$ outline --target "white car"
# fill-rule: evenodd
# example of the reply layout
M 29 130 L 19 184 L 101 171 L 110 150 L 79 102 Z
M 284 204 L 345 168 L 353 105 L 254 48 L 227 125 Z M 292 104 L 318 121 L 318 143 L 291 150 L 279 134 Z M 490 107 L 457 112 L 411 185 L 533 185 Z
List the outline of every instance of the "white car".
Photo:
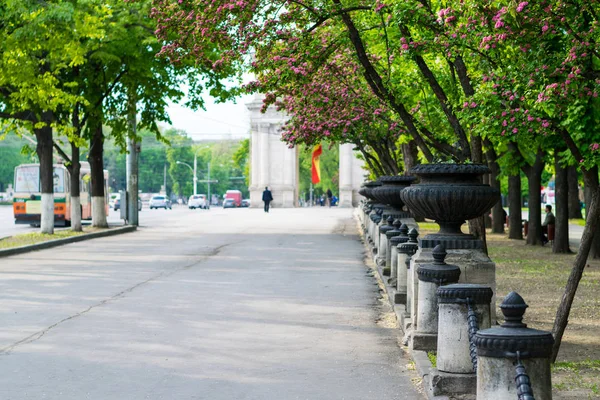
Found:
M 150 200 L 150 201 L 149 205 L 150 209 L 159 209 L 157 208 L 172 209 L 171 202 L 168 197 L 161 195 L 154 195 Z
M 199 195 L 191 195 L 188 201 L 188 208 L 191 209 L 201 208 L 202 209 L 208 209 L 208 205 L 206 197 L 206 195 L 201 194 Z

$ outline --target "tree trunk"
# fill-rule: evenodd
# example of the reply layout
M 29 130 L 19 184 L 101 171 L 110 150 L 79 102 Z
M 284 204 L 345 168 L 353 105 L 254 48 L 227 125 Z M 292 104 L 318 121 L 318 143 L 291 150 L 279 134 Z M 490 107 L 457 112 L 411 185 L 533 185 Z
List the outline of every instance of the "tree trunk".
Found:
M 470 234 L 483 241 L 483 250 L 486 255 L 488 254 L 486 238 L 485 221 L 485 217 L 481 215 L 481 217 L 468 221 L 469 229 Z M 469 147 L 468 153 L 470 154 L 471 158 L 474 163 L 483 163 L 483 155 L 482 142 L 480 136 L 471 135 L 471 145 L 473 146 L 473 150 Z M 480 180 L 483 181 L 483 178 Z
M 486 156 L 491 173 L 490 176 L 490 186 L 500 190 L 500 182 L 498 178 L 500 173 L 500 167 L 497 161 L 497 155 L 491 143 L 485 140 L 486 148 Z M 505 219 L 501 200 L 492 207 L 492 233 L 497 233 L 504 234 L 504 229 Z
M 42 121 L 45 125 L 42 127 L 34 129 L 37 142 L 36 150 L 40 165 L 41 210 L 40 223 L 41 233 L 50 234 L 54 234 L 54 199 L 53 170 L 53 136 L 51 124 L 53 120 L 53 113 L 47 111 L 42 113 Z
M 591 200 L 593 195 L 593 191 L 595 187 L 599 186 L 598 171 L 598 167 L 593 167 L 585 176 L 585 191 L 584 191 L 586 207 L 585 209 L 586 219 L 586 225 L 588 216 L 592 211 L 592 207 Z M 600 258 L 600 233 L 596 231 L 591 247 L 589 254 L 589 259 L 596 259 Z
M 510 175 L 508 178 L 508 204 L 509 210 L 508 214 L 509 222 L 509 239 L 512 239 L 523 240 L 521 201 L 521 177 L 519 173 L 515 175 Z
M 576 166 L 567 166 L 568 186 L 568 219 L 579 219 L 583 218 L 581 210 L 581 205 L 579 197 L 578 170 Z
M 560 164 L 560 156 L 558 150 L 555 153 L 555 202 L 556 200 L 555 213 L 556 219 L 554 240 L 552 248 L 553 253 L 570 253 L 569 244 L 568 202 L 568 188 L 567 169 Z
M 404 172 L 406 175 L 410 175 L 410 170 L 419 163 L 418 160 L 418 148 L 414 140 L 412 140 L 407 143 L 401 145 L 404 167 Z
M 524 167 L 523 169 L 527 176 L 529 186 L 528 197 L 529 216 L 528 221 L 528 226 L 527 245 L 542 245 L 541 234 L 542 230 L 541 225 L 542 221 L 541 216 L 541 175 L 544 167 L 543 154 L 539 149 L 533 165 Z
M 107 222 L 104 183 L 103 158 L 103 146 L 104 138 L 102 130 L 102 118 L 96 115 L 88 121 L 91 131 L 90 148 L 88 156 L 88 160 L 90 164 L 91 172 L 91 185 L 92 207 L 92 227 L 108 227 Z
M 71 218 L 71 230 L 77 232 L 82 232 L 82 211 L 80 193 L 80 171 L 81 167 L 80 158 L 80 151 L 77 140 L 81 136 L 81 131 L 79 115 L 79 107 L 77 104 L 73 113 L 72 123 L 75 130 L 75 138 L 71 142 L 71 165 L 70 169 L 71 177 L 70 189 L 71 195 L 71 208 L 70 212 Z
M 80 191 L 80 178 L 79 180 L 81 165 L 79 160 L 80 158 L 80 150 L 76 142 L 71 142 L 71 180 L 70 184 L 71 200 L 71 208 L 70 212 L 71 220 L 71 227 L 72 231 L 78 232 L 82 231 Z
M 128 121 L 129 129 L 127 163 L 127 177 L 128 205 L 128 222 L 130 225 L 139 226 L 138 201 L 138 154 L 136 141 L 137 129 L 137 102 L 135 89 L 129 88 L 128 93 Z M 196 182 L 196 176 L 193 181 Z
M 556 361 L 562 340 L 563 335 L 567 325 L 572 304 L 585 267 L 587 264 L 588 257 L 594 238 L 594 234 L 597 230 L 600 217 L 600 188 L 598 184 L 598 171 L 596 167 L 591 171 L 584 171 L 584 177 L 586 189 L 588 189 L 590 199 L 586 221 L 579 249 L 566 285 L 556 316 L 553 328 L 553 334 L 555 341 L 553 347 L 552 362 Z

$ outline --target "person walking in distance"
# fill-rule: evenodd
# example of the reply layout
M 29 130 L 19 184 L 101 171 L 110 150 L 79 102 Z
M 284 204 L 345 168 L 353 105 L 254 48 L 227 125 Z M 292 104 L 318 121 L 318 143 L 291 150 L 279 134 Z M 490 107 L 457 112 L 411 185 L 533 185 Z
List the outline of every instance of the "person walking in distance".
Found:
M 332 191 L 328 188 L 326 192 L 327 198 L 327 203 L 330 208 L 332 205 L 333 195 Z
M 274 199 L 273 198 L 271 192 L 268 188 L 269 187 L 265 187 L 265 189 L 263 192 L 262 199 L 264 203 L 264 211 L 268 213 L 269 211 L 270 202 Z

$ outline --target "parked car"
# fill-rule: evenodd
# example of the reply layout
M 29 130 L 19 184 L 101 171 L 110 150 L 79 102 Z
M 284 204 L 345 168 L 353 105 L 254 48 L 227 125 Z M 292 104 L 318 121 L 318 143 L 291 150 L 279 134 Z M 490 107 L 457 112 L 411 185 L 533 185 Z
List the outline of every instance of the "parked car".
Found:
M 251 204 L 250 199 L 243 199 L 241 203 L 241 207 L 250 207 Z
M 191 209 L 201 208 L 202 209 L 208 209 L 208 204 L 207 202 L 206 195 L 202 194 L 198 195 L 191 195 L 188 201 L 188 208 Z
M 223 208 L 234 208 L 236 207 L 235 200 L 232 198 L 226 198 L 223 203 Z
M 120 196 L 118 199 L 117 197 L 114 201 L 113 207 L 114 211 L 116 211 L 120 209 Z M 141 211 L 142 209 L 143 208 L 141 199 L 138 198 L 138 211 Z
M 150 200 L 150 201 L 149 205 L 150 209 L 161 208 L 168 209 L 172 209 L 172 204 L 169 198 L 163 195 L 154 195 Z

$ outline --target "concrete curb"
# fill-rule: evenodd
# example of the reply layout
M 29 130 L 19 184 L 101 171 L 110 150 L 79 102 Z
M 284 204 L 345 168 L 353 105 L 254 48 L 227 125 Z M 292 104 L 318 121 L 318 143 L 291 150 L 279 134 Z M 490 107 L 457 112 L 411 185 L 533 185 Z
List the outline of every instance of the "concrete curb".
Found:
M 71 237 L 61 239 L 57 239 L 35 244 L 0 250 L 0 258 L 15 255 L 46 249 L 63 245 L 92 239 L 112 236 L 132 232 L 137 230 L 137 226 L 122 226 L 124 227 L 110 228 L 102 231 L 89 233 Z
M 455 396 L 437 395 L 432 391 L 432 380 L 437 379 L 435 369 L 428 357 L 427 352 L 413 349 L 407 347 L 406 352 L 414 362 L 417 373 L 422 379 L 423 392 L 429 400 L 473 400 L 475 396 L 469 395 L 459 395 Z M 403 320 L 401 315 L 404 311 L 393 302 L 394 290 L 387 282 L 387 277 L 383 275 L 383 269 L 370 261 L 370 267 L 374 272 L 376 278 L 382 283 L 383 297 L 387 299 L 398 321 L 399 329 L 406 336 L 406 330 L 401 321 Z M 369 246 L 364 239 L 366 234 L 362 228 L 359 220 L 355 213 L 355 218 L 361 238 L 363 238 L 363 242 L 365 249 L 367 260 L 373 260 L 374 256 Z

